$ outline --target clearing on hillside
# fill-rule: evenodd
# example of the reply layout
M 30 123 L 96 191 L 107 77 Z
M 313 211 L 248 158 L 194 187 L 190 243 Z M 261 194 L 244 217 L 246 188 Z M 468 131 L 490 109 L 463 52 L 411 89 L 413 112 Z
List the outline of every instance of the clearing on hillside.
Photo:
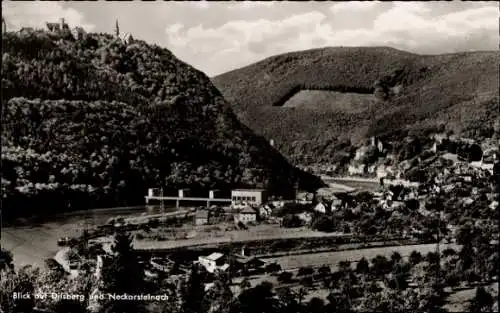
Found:
M 367 94 L 347 92 L 316 90 L 300 90 L 284 103 L 282 107 L 285 108 L 298 108 L 308 110 L 312 110 L 321 112 L 326 110 L 334 112 L 336 111 L 348 113 L 360 113 L 364 112 L 368 109 L 375 103 L 376 99 L 373 94 Z

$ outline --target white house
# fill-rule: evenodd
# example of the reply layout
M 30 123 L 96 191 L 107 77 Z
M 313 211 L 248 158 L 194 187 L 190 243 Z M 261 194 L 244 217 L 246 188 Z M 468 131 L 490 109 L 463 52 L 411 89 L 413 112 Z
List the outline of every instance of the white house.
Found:
M 249 206 L 246 206 L 246 207 L 242 209 L 237 213 L 234 215 L 234 219 L 235 223 L 239 223 L 240 222 L 244 224 L 252 222 L 256 222 L 257 218 L 257 210 Z
M 231 196 L 232 204 L 235 205 L 239 203 L 243 203 L 255 205 L 260 205 L 267 201 L 267 196 L 265 190 L 261 189 L 237 189 L 231 191 Z
M 327 211 L 327 205 L 322 202 L 318 203 L 314 208 L 314 212 L 315 211 L 325 214 Z
M 499 202 L 497 201 L 492 201 L 490 205 L 489 206 L 490 209 L 492 210 L 496 210 L 498 208 L 499 204 Z
M 226 259 L 222 253 L 215 252 L 207 256 L 199 256 L 197 263 L 198 263 L 204 267 L 209 273 L 213 273 L 217 271 L 224 271 L 228 269 L 230 265 L 226 263 Z

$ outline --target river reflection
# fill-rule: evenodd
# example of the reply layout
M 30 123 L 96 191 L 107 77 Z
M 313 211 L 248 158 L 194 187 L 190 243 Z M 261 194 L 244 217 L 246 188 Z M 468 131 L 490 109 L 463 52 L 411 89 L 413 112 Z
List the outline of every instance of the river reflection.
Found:
M 92 226 L 102 225 L 108 223 L 110 219 L 114 218 L 139 216 L 147 214 L 154 214 L 172 212 L 178 210 L 175 206 L 160 208 L 160 206 L 153 206 L 148 206 L 124 207 L 97 209 L 83 210 L 56 214 L 44 216 L 34 216 L 27 218 L 20 218 L 9 223 L 4 223 L 3 227 L 20 227 L 33 226 L 31 227 L 41 226 L 48 223 L 59 225 L 64 225 L 78 222 L 79 224 L 83 223 Z

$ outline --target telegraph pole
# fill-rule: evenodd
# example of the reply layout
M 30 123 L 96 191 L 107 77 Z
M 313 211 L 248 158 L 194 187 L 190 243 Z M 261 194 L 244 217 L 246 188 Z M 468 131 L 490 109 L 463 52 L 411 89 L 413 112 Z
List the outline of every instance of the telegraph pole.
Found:
M 163 214 L 164 210 L 164 201 L 163 197 L 164 197 L 163 187 L 161 187 L 160 190 L 160 210 Z

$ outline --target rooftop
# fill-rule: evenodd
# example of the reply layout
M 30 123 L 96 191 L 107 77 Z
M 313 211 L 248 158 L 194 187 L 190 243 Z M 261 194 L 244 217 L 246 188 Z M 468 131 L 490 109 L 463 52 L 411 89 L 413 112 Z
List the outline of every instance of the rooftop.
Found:
M 197 210 L 195 214 L 195 218 L 208 218 L 209 212 L 206 210 Z
M 223 258 L 223 254 L 221 253 L 215 252 L 211 254 L 210 255 L 205 257 L 205 258 L 210 260 L 215 261 L 221 258 L 222 256 Z
M 236 191 L 253 192 L 262 192 L 266 190 L 264 189 L 234 189 L 232 190 L 233 192 Z
M 247 206 L 245 207 L 239 211 L 239 213 L 248 214 L 257 214 L 256 210 L 249 206 Z

